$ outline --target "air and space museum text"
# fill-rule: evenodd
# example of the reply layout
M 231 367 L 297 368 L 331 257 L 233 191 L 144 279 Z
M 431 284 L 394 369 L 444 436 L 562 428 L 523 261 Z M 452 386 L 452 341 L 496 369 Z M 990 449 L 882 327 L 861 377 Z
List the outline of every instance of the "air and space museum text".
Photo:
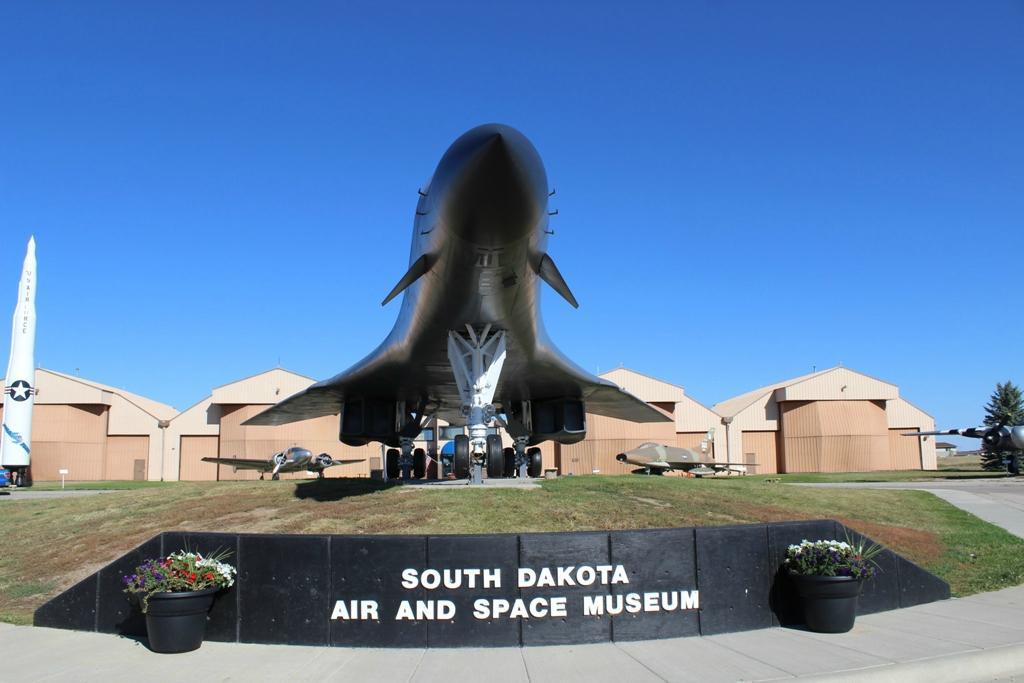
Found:
M 587 588 L 595 586 L 623 586 L 616 593 L 578 596 L 570 603 L 570 595 L 547 595 L 531 597 L 503 598 L 478 597 L 472 601 L 471 615 L 478 620 L 529 618 L 537 619 L 567 617 L 570 610 L 588 616 L 635 614 L 643 612 L 670 612 L 699 609 L 699 592 L 695 590 L 682 590 L 631 592 L 626 588 L 630 582 L 625 567 L 620 564 L 547 567 L 537 569 L 522 567 L 508 576 L 500 569 L 459 568 L 455 569 L 423 569 L 407 568 L 401 571 L 401 587 L 406 590 L 488 591 L 502 589 L 509 585 L 522 590 L 567 588 Z M 454 601 L 446 599 L 402 599 L 394 614 L 382 614 L 379 601 L 371 599 L 348 599 L 335 601 L 331 618 L 337 620 L 449 620 L 457 617 L 458 607 Z

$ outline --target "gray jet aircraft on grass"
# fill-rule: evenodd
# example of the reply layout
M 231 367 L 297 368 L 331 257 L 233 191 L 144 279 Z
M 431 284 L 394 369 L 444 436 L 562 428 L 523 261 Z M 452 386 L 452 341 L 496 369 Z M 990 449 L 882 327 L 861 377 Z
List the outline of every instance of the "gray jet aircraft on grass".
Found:
M 699 477 L 724 471 L 745 474 L 748 468 L 755 468 L 757 463 L 724 463 L 710 459 L 702 452 L 687 448 L 668 446 L 651 442 L 647 442 L 634 449 L 617 455 L 616 461 L 632 464 L 645 469 L 649 473 L 662 473 L 669 470 L 681 470 Z
M 586 412 L 638 422 L 670 421 L 672 417 L 609 382 L 586 372 L 563 355 L 549 339 L 540 316 L 540 281 L 544 281 L 574 308 L 579 304 L 547 251 L 550 192 L 544 166 L 535 148 L 521 133 L 506 125 L 492 124 L 476 127 L 458 138 L 443 155 L 428 185 L 420 190 L 413 226 L 409 267 L 382 303 L 404 294 L 396 325 L 378 348 L 349 369 L 284 400 L 243 424 L 275 425 L 340 413 L 340 440 L 353 447 L 375 441 L 402 449 L 387 452 L 387 469 L 412 464 L 414 439 L 433 416 L 468 428 L 469 434 L 455 437 L 454 472 L 459 479 L 468 476 L 472 461 L 485 464 L 489 478 L 510 476 L 517 467 L 521 476 L 540 476 L 541 456 L 536 444 L 549 440 L 571 445 L 586 435 Z M 488 434 L 488 426 L 504 427 L 516 446 L 506 452 L 498 434 Z
M 315 472 L 320 479 L 324 478 L 324 470 L 332 466 L 362 462 L 364 459 L 335 460 L 329 455 L 325 453 L 315 456 L 307 449 L 299 447 L 292 447 L 274 455 L 268 459 L 225 458 L 217 457 L 203 457 L 203 461 L 217 464 L 230 466 L 236 471 L 240 469 L 252 469 L 260 471 L 260 479 L 264 478 L 265 473 L 270 472 L 273 480 L 279 480 L 279 473 L 285 473 L 301 471 Z

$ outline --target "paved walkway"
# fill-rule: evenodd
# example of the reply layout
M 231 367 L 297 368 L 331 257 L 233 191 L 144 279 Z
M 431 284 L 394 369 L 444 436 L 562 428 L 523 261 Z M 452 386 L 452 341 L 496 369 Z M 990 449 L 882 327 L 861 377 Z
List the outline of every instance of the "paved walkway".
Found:
M 798 484 L 802 486 L 918 490 L 928 491 L 954 505 L 988 522 L 1003 528 L 1024 539 L 1024 476 L 1015 478 L 949 480 L 920 482 L 849 483 L 833 484 Z
M 205 643 L 199 651 L 178 655 L 156 655 L 136 641 L 115 636 L 0 624 L 0 642 L 4 643 L 5 663 L 0 675 L 2 681 L 237 681 L 394 681 L 439 682 L 485 680 L 489 683 L 593 681 L 641 682 L 646 681 L 756 681 L 794 679 L 864 681 L 1024 681 L 1024 586 L 996 592 L 862 617 L 849 634 L 827 635 L 780 628 L 712 636 L 629 643 L 492 649 L 353 649 Z

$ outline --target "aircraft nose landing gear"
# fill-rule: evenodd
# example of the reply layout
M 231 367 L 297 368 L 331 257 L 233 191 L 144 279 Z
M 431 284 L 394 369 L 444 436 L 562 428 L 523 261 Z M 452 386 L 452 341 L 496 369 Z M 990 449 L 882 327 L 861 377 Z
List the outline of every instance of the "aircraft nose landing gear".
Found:
M 462 400 L 462 413 L 466 416 L 469 436 L 456 437 L 453 465 L 456 478 L 468 477 L 472 467 L 474 482 L 478 479 L 482 465 L 486 464 L 489 478 L 501 478 L 504 473 L 504 458 L 500 436 L 488 433 L 488 426 L 494 422 L 495 414 L 493 400 L 506 355 L 506 333 L 500 329 L 491 334 L 491 326 L 487 325 L 479 335 L 471 326 L 467 325 L 465 335 L 450 331 L 448 335 L 448 356 Z

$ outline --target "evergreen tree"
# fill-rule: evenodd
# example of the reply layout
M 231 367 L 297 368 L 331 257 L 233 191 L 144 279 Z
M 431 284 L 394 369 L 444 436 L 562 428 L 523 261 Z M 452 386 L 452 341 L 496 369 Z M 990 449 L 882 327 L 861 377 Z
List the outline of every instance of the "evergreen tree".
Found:
M 996 388 L 985 408 L 986 414 L 984 422 L 986 426 L 1009 425 L 1019 425 L 1024 424 L 1024 400 L 1021 389 L 1008 380 L 1004 383 L 997 383 Z M 1004 452 L 994 452 L 984 451 L 982 457 L 982 463 L 985 470 L 1004 470 L 1003 460 L 1007 458 L 1016 459 L 1018 463 L 1021 455 L 1020 451 Z M 1011 470 L 1015 469 L 1016 461 L 1011 466 Z

